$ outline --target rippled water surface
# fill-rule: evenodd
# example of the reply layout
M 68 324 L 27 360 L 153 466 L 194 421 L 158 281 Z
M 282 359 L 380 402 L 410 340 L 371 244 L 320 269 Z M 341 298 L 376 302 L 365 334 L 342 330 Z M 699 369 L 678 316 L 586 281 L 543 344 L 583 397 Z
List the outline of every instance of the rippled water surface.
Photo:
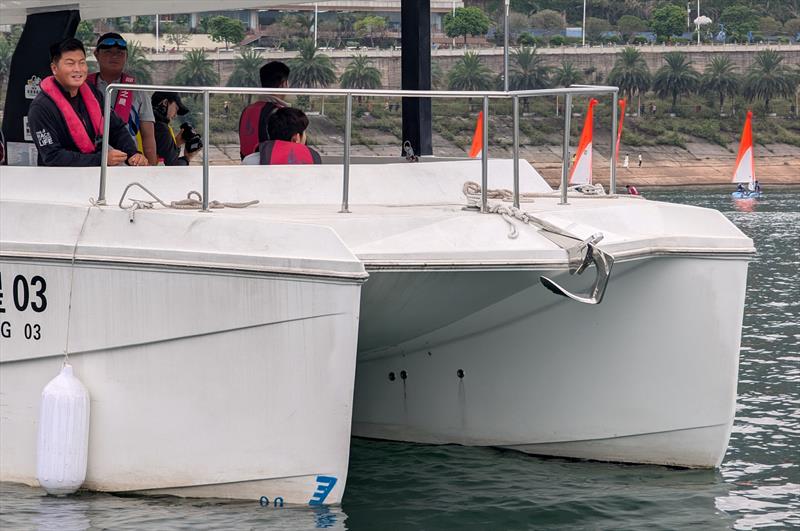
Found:
M 43 496 L 42 490 L 0 483 L 0 529 L 206 529 L 409 529 L 432 530 L 469 529 L 688 529 L 740 529 L 800 527 L 800 279 L 800 188 L 768 189 L 766 198 L 753 202 L 731 200 L 721 188 L 643 191 L 648 198 L 715 208 L 721 210 L 755 241 L 758 253 L 750 268 L 743 332 L 736 421 L 726 458 L 719 471 L 695 471 L 646 466 L 631 466 L 537 458 L 509 451 L 451 446 L 439 447 L 353 439 L 347 490 L 341 507 L 267 509 L 255 503 L 111 496 L 103 494 L 85 494 L 63 499 Z

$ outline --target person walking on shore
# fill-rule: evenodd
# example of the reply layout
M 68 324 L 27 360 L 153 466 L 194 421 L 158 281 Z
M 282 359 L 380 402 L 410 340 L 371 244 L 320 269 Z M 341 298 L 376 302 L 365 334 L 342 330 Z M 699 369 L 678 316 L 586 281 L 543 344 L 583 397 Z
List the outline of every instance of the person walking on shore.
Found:
M 638 155 L 638 167 L 640 167 L 642 166 L 643 158 L 641 153 L 639 154 Z
M 628 167 L 629 169 L 629 156 L 630 155 L 626 154 L 623 161 L 623 168 L 627 169 Z

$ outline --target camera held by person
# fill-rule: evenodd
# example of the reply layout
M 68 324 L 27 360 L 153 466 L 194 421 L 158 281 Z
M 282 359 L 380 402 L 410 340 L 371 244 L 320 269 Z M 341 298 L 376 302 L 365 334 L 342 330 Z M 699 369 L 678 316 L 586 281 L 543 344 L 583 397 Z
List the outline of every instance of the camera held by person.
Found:
M 184 148 L 187 153 L 193 153 L 199 150 L 203 147 L 203 143 L 200 134 L 197 132 L 192 124 L 188 122 L 183 122 L 180 127 L 181 131 L 180 134 L 183 140 L 185 148 Z
M 187 165 L 203 145 L 200 136 L 189 122 L 184 122 L 176 135 L 169 122 L 177 116 L 183 116 L 189 113 L 189 109 L 183 104 L 178 94 L 174 92 L 155 92 L 152 96 L 152 105 L 155 118 L 155 133 L 158 159 L 168 166 L 181 165 Z M 185 146 L 184 154 L 180 156 L 181 146 Z

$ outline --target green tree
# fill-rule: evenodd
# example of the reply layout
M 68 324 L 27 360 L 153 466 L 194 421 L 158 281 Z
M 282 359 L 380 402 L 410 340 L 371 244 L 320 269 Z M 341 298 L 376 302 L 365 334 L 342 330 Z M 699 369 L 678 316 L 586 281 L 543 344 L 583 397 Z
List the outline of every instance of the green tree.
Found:
M 647 30 L 647 23 L 640 18 L 630 15 L 624 15 L 617 21 L 617 27 L 626 42 L 630 40 L 634 33 L 645 31 Z
M 381 87 L 381 74 L 379 70 L 373 66 L 372 62 L 366 55 L 355 55 L 351 61 L 346 67 L 340 79 L 341 88 L 362 89 L 376 89 Z
M 448 73 L 448 86 L 450 90 L 471 91 L 485 91 L 490 89 L 493 84 L 493 77 L 491 71 L 481 61 L 479 57 L 476 53 L 466 52 L 462 58 L 458 60 Z
M 227 86 L 234 87 L 261 87 L 260 83 L 259 70 L 263 63 L 263 59 L 259 51 L 249 48 L 243 47 L 239 54 L 234 60 L 234 69 L 227 83 Z M 252 94 L 247 94 L 245 98 L 248 105 L 252 102 Z
M 385 31 L 386 25 L 386 19 L 382 17 L 370 15 L 368 15 L 355 22 L 354 27 L 357 34 L 362 37 L 365 36 L 369 36 L 370 40 L 370 44 L 373 48 L 375 46 L 374 39 L 376 33 L 381 34 Z
M 0 35 L 0 86 L 5 87 L 10 70 L 10 64 L 14 49 L 9 41 L 2 35 Z M 5 93 L 4 88 L 1 92 Z
M 663 99 L 669 96 L 672 96 L 672 103 L 671 112 L 676 113 L 677 100 L 679 96 L 689 94 L 697 88 L 699 83 L 699 75 L 691 66 L 691 61 L 689 61 L 684 53 L 680 52 L 670 52 L 664 55 L 664 61 L 667 63 L 657 71 L 654 78 L 653 87 L 659 97 Z
M 446 14 L 444 21 L 444 28 L 448 37 L 455 38 L 461 36 L 464 38 L 464 45 L 466 48 L 467 38 L 468 35 L 483 35 L 488 32 L 489 26 L 491 21 L 481 9 L 476 7 L 466 7 L 464 8 L 457 8 L 454 15 L 451 13 Z
M 546 88 L 550 86 L 550 67 L 546 66 L 543 57 L 537 54 L 535 48 L 523 46 L 516 50 L 512 51 L 511 56 L 512 63 L 509 73 L 509 90 L 532 90 Z
M 757 53 L 754 62 L 747 71 L 744 83 L 743 94 L 750 101 L 757 99 L 763 99 L 765 103 L 765 112 L 770 113 L 769 105 L 771 100 L 777 97 L 789 97 L 793 95 L 796 84 L 795 74 L 782 64 L 783 57 L 778 51 L 767 49 Z
M 148 84 L 152 82 L 152 63 L 146 57 L 143 49 L 138 41 L 129 41 L 127 46 L 128 54 L 125 68 L 125 72 L 131 75 L 136 79 L 137 83 L 144 84 Z
M 632 101 L 634 95 L 640 95 L 646 92 L 650 88 L 651 82 L 651 75 L 645 59 L 639 50 L 633 47 L 626 47 L 620 53 L 613 66 L 608 78 L 608 83 L 618 87 L 625 96 L 628 101 Z
M 530 17 L 530 22 L 534 28 L 543 30 L 548 34 L 558 33 L 566 26 L 563 17 L 559 12 L 549 9 L 544 9 L 537 12 Z
M 151 16 L 137 16 L 132 26 L 132 31 L 135 33 L 152 33 L 154 30 L 154 18 Z
M 605 19 L 593 17 L 588 17 L 586 21 L 586 36 L 588 40 L 597 41 L 601 39 L 603 33 L 611 30 L 612 28 L 611 24 Z
M 440 89 L 445 86 L 446 78 L 443 71 L 442 67 L 438 61 L 431 61 L 431 84 L 432 88 L 436 90 Z
M 711 61 L 706 67 L 702 76 L 700 86 L 702 91 L 707 92 L 713 92 L 718 93 L 720 113 L 722 112 L 725 98 L 727 96 L 735 96 L 738 92 L 740 83 L 738 75 L 736 73 L 736 67 L 728 57 L 718 56 L 712 57 Z
M 574 84 L 579 84 L 583 83 L 584 79 L 583 73 L 571 62 L 567 61 L 562 61 L 561 65 L 554 70 L 552 76 L 552 81 L 555 86 L 564 87 L 568 87 Z
M 724 25 L 728 34 L 736 41 L 745 41 L 748 32 L 757 30 L 758 22 L 756 14 L 751 8 L 739 4 L 735 4 L 724 9 L 721 16 L 721 21 Z
M 684 31 L 686 20 L 686 13 L 684 9 L 674 4 L 666 4 L 653 11 L 651 22 L 652 29 L 660 39 L 668 41 L 673 35 L 680 34 Z
M 784 32 L 789 35 L 793 37 L 800 34 L 800 18 L 793 18 L 788 20 L 784 24 Z
M 93 24 L 87 20 L 82 20 L 79 24 L 74 37 L 78 39 L 83 43 L 86 48 L 94 48 L 96 44 L 97 35 L 95 34 Z
M 175 47 L 179 51 L 181 46 L 186 44 L 190 38 L 190 34 L 189 29 L 185 26 L 173 23 L 169 23 L 164 31 L 165 36 L 167 42 Z
M 314 88 L 315 87 L 327 87 L 336 81 L 336 76 L 333 63 L 329 56 L 318 53 L 318 49 L 314 45 L 313 40 L 309 39 L 305 39 L 300 42 L 299 53 L 296 57 L 286 61 L 291 70 L 289 80 L 290 84 L 294 86 Z
M 245 33 L 241 22 L 231 18 L 223 16 L 214 16 L 208 22 L 208 31 L 211 37 L 214 42 L 224 42 L 227 50 L 230 42 L 238 43 L 244 39 Z
M 770 16 L 760 17 L 758 20 L 758 29 L 763 35 L 768 36 L 774 36 L 780 34 L 783 30 L 783 24 L 774 18 Z
M 566 61 L 562 61 L 561 66 L 554 70 L 551 79 L 553 86 L 568 87 L 574 84 L 579 84 L 583 82 L 584 76 L 582 72 L 576 68 L 572 62 Z M 556 99 L 556 112 L 558 115 L 559 98 L 557 94 Z
M 210 60 L 207 58 L 205 50 L 199 49 L 186 52 L 181 66 L 175 75 L 173 82 L 178 85 L 195 86 L 212 86 L 217 85 L 219 79 Z
M 551 68 L 546 65 L 543 57 L 536 53 L 536 48 L 523 46 L 511 52 L 511 64 L 509 70 L 509 90 L 532 90 L 541 89 L 549 87 L 551 82 L 550 78 Z M 524 112 L 529 112 L 530 98 L 523 98 Z

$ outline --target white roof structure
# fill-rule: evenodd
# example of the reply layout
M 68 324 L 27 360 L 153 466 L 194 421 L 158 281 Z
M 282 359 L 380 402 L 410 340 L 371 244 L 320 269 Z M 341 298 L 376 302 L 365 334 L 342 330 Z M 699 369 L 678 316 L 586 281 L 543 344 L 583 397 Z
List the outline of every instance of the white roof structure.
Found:
M 85 18 L 105 18 L 138 15 L 150 15 L 167 11 L 171 13 L 188 13 L 250 8 L 256 9 L 306 3 L 298 0 L 230 0 L 222 4 L 217 0 L 199 0 L 187 1 L 179 0 L 167 3 L 156 0 L 138 0 L 134 2 L 127 0 L 78 0 L 74 1 L 64 0 L 60 1 L 44 0 L 0 0 L 0 20 L 4 24 L 15 24 L 24 23 L 28 14 L 74 9 L 79 9 Z

